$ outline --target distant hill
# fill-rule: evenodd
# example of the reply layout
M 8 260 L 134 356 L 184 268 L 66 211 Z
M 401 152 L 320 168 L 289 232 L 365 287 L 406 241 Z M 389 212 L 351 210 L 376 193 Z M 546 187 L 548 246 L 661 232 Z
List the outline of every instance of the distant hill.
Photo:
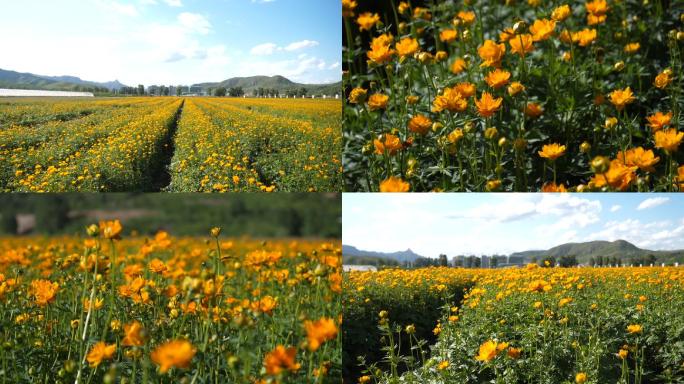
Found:
M 251 77 L 240 77 L 232 78 L 219 82 L 212 82 L 196 84 L 191 87 L 199 87 L 206 90 L 222 87 L 228 88 L 241 87 L 248 96 L 256 89 L 260 88 L 275 89 L 282 93 L 291 90 L 298 90 L 302 88 L 307 89 L 307 94 L 311 95 L 320 94 L 325 94 L 330 95 L 341 94 L 342 82 L 331 84 L 306 84 L 296 83 L 282 76 L 253 76 Z
M 617 257 L 623 260 L 627 260 L 646 257 L 653 254 L 659 262 L 679 261 L 684 260 L 684 250 L 672 251 L 657 251 L 642 249 L 624 240 L 617 240 L 612 242 L 608 241 L 595 241 L 580 243 L 569 243 L 556 246 L 547 250 L 538 250 L 512 253 L 510 257 L 523 257 L 528 261 L 533 258 L 540 259 L 547 256 L 551 256 L 557 259 L 563 256 L 576 256 L 579 263 L 587 263 L 591 258 L 595 258 L 599 256 L 605 257 Z
M 102 83 L 86 81 L 74 76 L 56 76 L 56 77 L 37 75 L 29 73 L 23 73 L 0 69 L 0 88 L 17 89 L 47 90 L 66 91 L 82 91 L 99 89 L 118 90 L 126 86 L 117 81 Z
M 407 262 L 405 261 L 413 262 L 423 256 L 417 254 L 410 249 L 403 251 L 394 252 L 388 253 L 369 251 L 360 250 L 353 246 L 343 245 L 342 249 L 343 257 L 347 256 L 348 257 L 354 256 L 355 257 L 365 257 L 386 259 L 390 260 L 394 260 L 400 263 Z

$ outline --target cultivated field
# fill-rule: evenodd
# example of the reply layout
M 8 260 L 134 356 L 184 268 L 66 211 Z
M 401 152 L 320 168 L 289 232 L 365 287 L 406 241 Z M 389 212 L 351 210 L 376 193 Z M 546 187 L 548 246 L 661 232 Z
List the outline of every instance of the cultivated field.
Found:
M 359 383 L 677 383 L 684 381 L 684 268 L 670 267 L 581 268 L 546 268 L 530 265 L 526 268 L 501 270 L 477 270 L 457 268 L 432 268 L 413 270 L 387 270 L 379 272 L 354 272 L 344 275 L 343 300 L 345 324 L 343 331 L 345 377 Z M 357 361 L 359 355 L 367 357 Z
M 152 238 L 131 237 L 120 240 L 121 226 L 116 220 L 89 227 L 83 237 L 17 238 L 0 238 L 0 382 L 5 383 L 312 383 L 339 382 L 341 359 L 341 342 L 338 335 L 341 319 L 341 272 L 339 243 L 281 240 L 264 242 L 245 239 L 222 239 L 218 227 L 202 238 L 174 238 L 162 231 Z
M 221 192 L 244 191 L 249 192 L 298 191 L 341 191 L 341 137 L 339 129 L 340 102 L 332 100 L 288 99 L 137 98 L 75 100 L 9 99 L 0 101 L 0 190 L 8 192 L 123 191 Z
M 346 40 L 345 49 L 347 101 L 343 115 L 344 139 L 345 189 L 355 191 L 665 191 L 684 190 L 684 154 L 680 147 L 684 137 L 682 82 L 683 17 L 681 2 L 628 0 L 552 1 L 403 1 L 389 0 L 370 2 L 342 0 Z

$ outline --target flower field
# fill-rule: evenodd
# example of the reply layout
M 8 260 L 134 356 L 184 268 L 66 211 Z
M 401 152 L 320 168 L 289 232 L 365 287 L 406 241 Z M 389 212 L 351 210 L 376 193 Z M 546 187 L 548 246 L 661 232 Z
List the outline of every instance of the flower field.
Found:
M 0 189 L 6 192 L 69 192 L 74 191 L 97 192 L 138 191 L 211 192 L 244 191 L 341 191 L 341 138 L 339 134 L 339 101 L 329 100 L 237 99 L 123 98 L 119 99 L 46 101 L 42 99 L 12 100 L 0 103 Z
M 668 383 L 680 383 L 684 378 L 684 269 L 675 267 L 566 268 L 546 268 L 530 265 L 526 268 L 500 270 L 469 270 L 457 268 L 430 268 L 407 271 L 353 272 L 345 275 L 343 299 L 345 324 L 361 319 L 369 327 L 378 327 L 383 345 L 382 362 L 365 360 L 364 365 L 350 376 L 358 383 Z M 424 292 L 440 302 L 441 317 L 426 328 L 420 322 L 429 313 L 422 309 L 409 315 L 399 309 L 413 292 Z M 428 331 L 437 341 L 429 347 L 422 337 Z M 375 312 L 372 321 L 357 315 L 366 312 L 365 307 Z M 345 326 L 343 339 L 350 337 Z M 459 284 L 463 291 L 453 293 Z
M 682 59 L 684 11 L 675 1 L 602 0 L 545 2 L 536 0 L 495 2 L 480 0 L 428 2 L 387 0 L 382 2 L 343 0 L 345 82 L 347 97 L 343 114 L 345 190 L 356 191 L 684 191 L 684 155 L 680 148 L 684 135 L 682 84 Z
M 341 272 L 339 244 L 312 241 L 223 239 L 218 228 L 212 229 L 205 238 L 174 238 L 164 231 L 151 238 L 122 237 L 122 226 L 117 220 L 90 226 L 83 237 L 14 237 L 0 239 L 0 382 L 27 383 L 314 383 L 339 382 L 341 359 L 340 325 L 341 321 Z

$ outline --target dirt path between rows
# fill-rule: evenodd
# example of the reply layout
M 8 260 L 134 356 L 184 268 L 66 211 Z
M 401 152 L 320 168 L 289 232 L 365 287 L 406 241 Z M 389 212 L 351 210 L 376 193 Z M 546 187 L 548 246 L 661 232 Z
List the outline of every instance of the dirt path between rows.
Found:
M 174 120 L 168 131 L 164 141 L 161 157 L 159 164 L 152 173 L 153 177 L 151 185 L 151 190 L 145 192 L 165 192 L 171 181 L 170 165 L 175 152 L 175 137 L 179 122 L 182 116 L 185 100 L 183 100 L 177 112 Z

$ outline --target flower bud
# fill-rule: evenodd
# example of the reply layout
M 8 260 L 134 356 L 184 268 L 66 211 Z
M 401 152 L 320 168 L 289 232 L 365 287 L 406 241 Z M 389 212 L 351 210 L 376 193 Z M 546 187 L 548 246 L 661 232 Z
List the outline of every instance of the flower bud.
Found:
M 596 156 L 591 162 L 591 167 L 594 173 L 599 174 L 603 174 L 607 172 L 610 166 L 610 161 L 607 157 L 603 156 Z

